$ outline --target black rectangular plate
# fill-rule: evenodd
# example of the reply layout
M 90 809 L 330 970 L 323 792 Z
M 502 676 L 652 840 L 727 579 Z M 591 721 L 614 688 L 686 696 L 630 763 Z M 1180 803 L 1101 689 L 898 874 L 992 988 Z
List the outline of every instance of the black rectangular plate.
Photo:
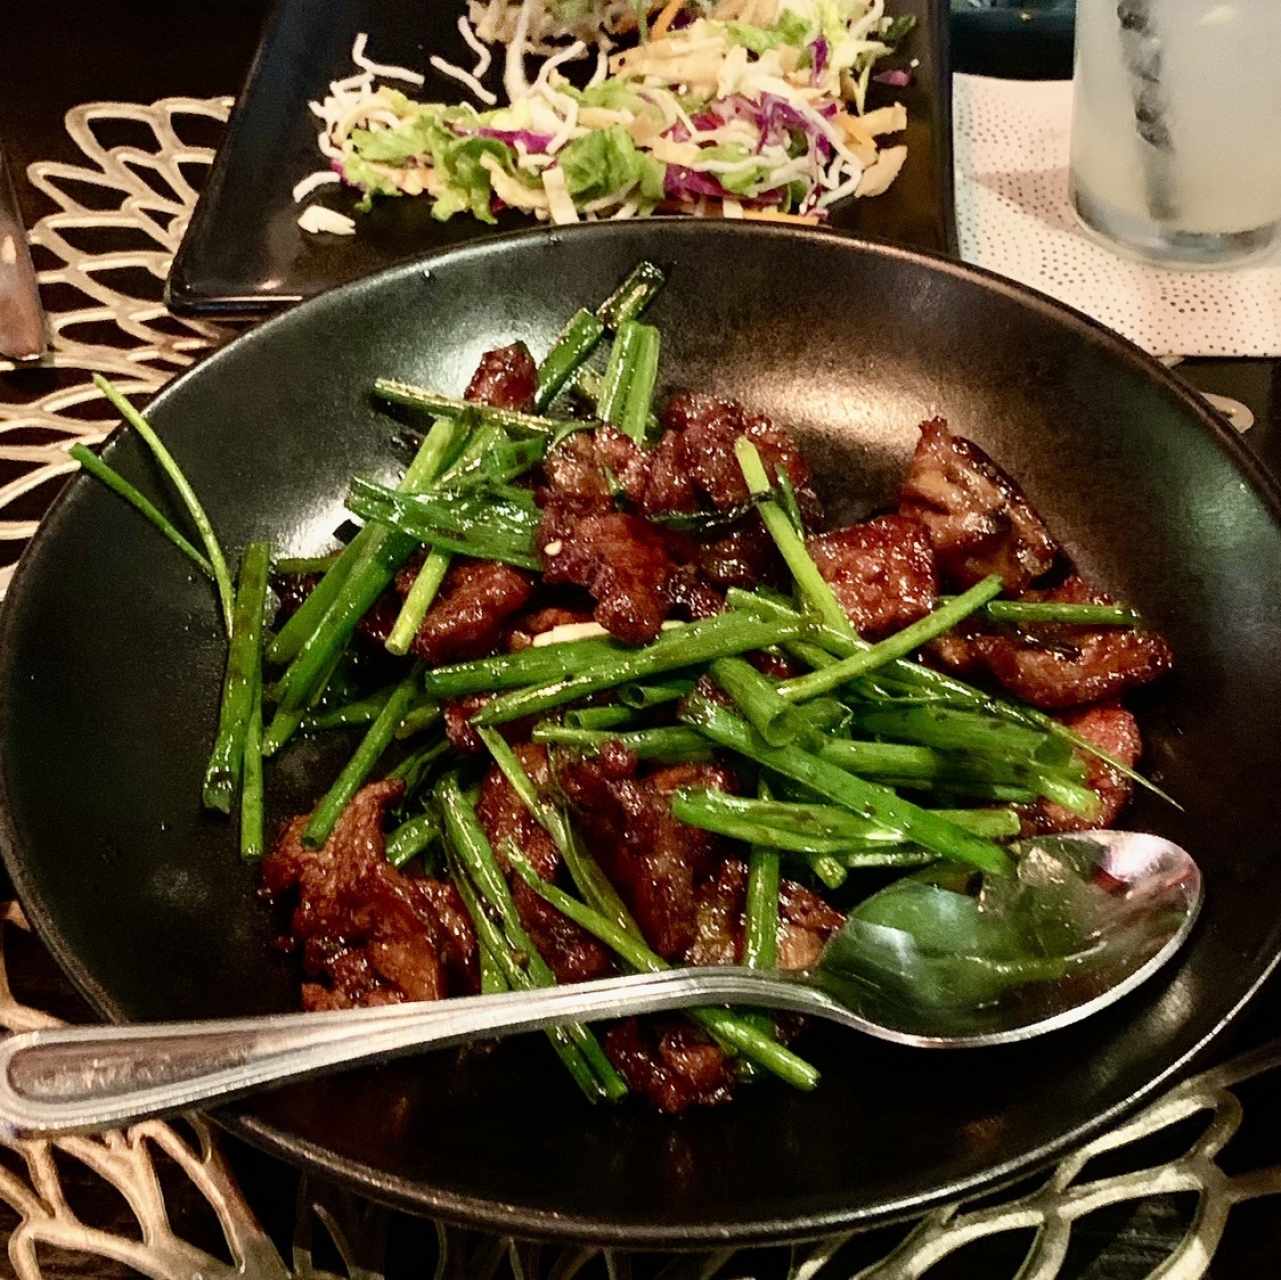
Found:
M 530 219 L 508 211 L 494 229 L 463 215 L 444 223 L 433 220 L 427 199 L 381 199 L 370 214 L 359 217 L 356 236 L 310 235 L 299 228 L 292 186 L 324 163 L 316 145 L 317 123 L 307 103 L 323 96 L 330 81 L 351 73 L 350 51 L 356 32 L 368 32 L 370 57 L 428 73 L 427 85 L 413 95 L 433 100 L 460 100 L 466 89 L 430 70 L 426 60 L 434 53 L 466 67 L 474 61 L 455 28 L 465 0 L 277 0 L 214 165 L 172 269 L 165 299 L 176 314 L 214 318 L 261 316 L 397 262 L 497 231 L 532 225 Z M 912 86 L 904 90 L 873 86 L 884 101 L 902 100 L 908 109 L 908 161 L 894 185 L 879 198 L 842 201 L 831 221 L 842 230 L 940 252 L 954 252 L 949 64 L 947 54 L 946 0 L 893 0 L 892 12 L 916 15 L 919 23 L 902 48 L 902 57 L 919 59 Z M 357 198 L 350 190 L 330 186 L 312 199 L 348 213 Z

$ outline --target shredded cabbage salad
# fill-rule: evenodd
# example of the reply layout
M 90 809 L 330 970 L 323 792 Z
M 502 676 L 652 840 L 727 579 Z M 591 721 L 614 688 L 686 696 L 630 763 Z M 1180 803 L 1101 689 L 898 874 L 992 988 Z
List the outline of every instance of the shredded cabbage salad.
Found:
M 887 16 L 884 0 L 671 0 L 653 17 L 627 0 L 592 5 L 589 0 L 473 0 L 458 29 L 478 58 L 471 71 L 432 57 L 430 65 L 457 81 L 482 105 L 416 101 L 383 80 L 423 85 L 420 73 L 370 62 L 362 35 L 352 52 L 358 73 L 332 84 L 325 100 L 310 105 L 323 124 L 318 143 L 330 167 L 299 182 L 294 197 L 303 200 L 324 184 L 344 182 L 363 192 L 358 210 L 367 210 L 378 196 L 426 195 L 440 221 L 464 213 L 490 224 L 504 207 L 557 223 L 673 212 L 822 221 L 836 200 L 880 194 L 894 181 L 906 158 L 907 147 L 880 143 L 907 126 L 901 103 L 865 111 L 866 93 L 876 65 L 911 28 L 912 20 Z M 308 230 L 352 233 L 352 219 L 314 205 L 298 221 Z M 500 46 L 505 106 L 482 82 L 494 58 L 492 46 Z M 595 55 L 594 71 L 581 89 L 570 82 L 560 68 Z M 877 78 L 900 87 L 909 74 L 900 67 Z M 615 48 L 614 39 L 631 27 L 627 48 Z

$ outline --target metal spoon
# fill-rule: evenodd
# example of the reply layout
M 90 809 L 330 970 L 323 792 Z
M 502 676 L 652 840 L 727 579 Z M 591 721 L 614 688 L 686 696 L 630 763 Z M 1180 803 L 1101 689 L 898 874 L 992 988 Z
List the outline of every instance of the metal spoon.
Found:
M 1191 929 L 1202 899 L 1202 876 L 1193 858 L 1178 846 L 1152 834 L 1099 831 L 1020 841 L 1016 876 L 987 878 L 976 898 L 914 878 L 896 883 L 914 892 L 947 894 L 929 927 L 914 932 L 888 927 L 860 908 L 828 944 L 816 969 L 800 973 L 769 973 L 734 967 L 675 969 L 533 991 L 376 1008 L 196 1022 L 43 1030 L 17 1035 L 0 1044 L 0 1134 L 33 1137 L 94 1130 L 213 1102 L 352 1065 L 549 1025 L 716 1004 L 759 1005 L 822 1017 L 895 1044 L 927 1048 L 978 1047 L 1028 1039 L 1085 1018 L 1118 1000 L 1162 967 L 1178 950 Z M 1016 931 L 1022 947 L 1013 961 L 1001 946 Z M 970 929 L 973 947 L 952 945 Z M 946 925 L 945 946 L 939 947 L 939 923 Z

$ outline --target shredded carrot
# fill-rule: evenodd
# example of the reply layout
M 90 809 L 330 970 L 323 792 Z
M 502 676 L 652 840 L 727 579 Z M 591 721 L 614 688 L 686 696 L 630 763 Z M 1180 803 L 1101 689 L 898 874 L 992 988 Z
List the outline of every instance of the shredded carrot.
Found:
M 817 225 L 821 220 L 818 214 L 795 214 L 767 208 L 743 208 L 743 217 L 748 219 L 765 220 L 807 225 Z
M 650 39 L 662 38 L 667 32 L 675 19 L 684 7 L 685 0 L 667 0 L 666 4 L 650 28 Z

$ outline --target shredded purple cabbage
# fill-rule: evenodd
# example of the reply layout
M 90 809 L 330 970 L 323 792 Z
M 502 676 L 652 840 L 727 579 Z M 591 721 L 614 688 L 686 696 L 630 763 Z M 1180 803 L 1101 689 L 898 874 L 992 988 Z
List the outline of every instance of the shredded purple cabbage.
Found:
M 826 38 L 821 35 L 811 43 L 812 83 L 817 84 L 823 76 L 828 62 L 829 54 L 829 46 Z
M 911 73 L 904 69 L 890 69 L 872 75 L 872 79 L 878 83 L 895 87 L 908 87 L 912 81 Z
M 513 146 L 520 142 L 525 148 L 531 154 L 545 154 L 553 139 L 553 135 L 538 133 L 527 130 L 501 130 L 485 127 L 475 130 L 475 136 L 492 138 Z
M 815 133 L 815 127 L 811 122 L 786 100 L 774 94 L 766 93 L 761 96 L 759 123 L 763 134 L 776 136 L 783 130 L 798 130 L 808 134 Z
M 700 196 L 710 196 L 716 198 L 724 198 L 727 193 L 716 178 L 709 174 L 697 171 L 684 166 L 668 164 L 664 180 L 664 194 L 668 199 L 682 200 Z
M 682 121 L 678 120 L 665 132 L 663 136 L 677 143 L 683 143 L 689 141 L 691 136 L 689 131 Z
M 708 131 L 718 129 L 727 121 L 715 111 L 705 110 L 691 117 L 691 121 L 699 131 Z

